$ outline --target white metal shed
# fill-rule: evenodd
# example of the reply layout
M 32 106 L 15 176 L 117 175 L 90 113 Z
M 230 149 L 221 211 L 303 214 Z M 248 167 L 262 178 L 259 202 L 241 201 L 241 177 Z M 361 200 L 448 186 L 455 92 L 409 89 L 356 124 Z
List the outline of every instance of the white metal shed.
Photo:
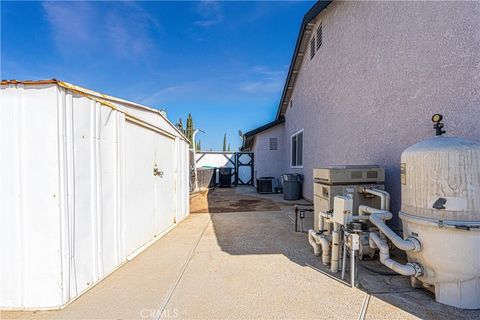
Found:
M 144 106 L 95 92 L 57 80 L 39 81 L 1 81 L 0 131 L 0 240 L 0 307 L 6 309 L 48 309 L 61 308 L 97 283 L 129 259 L 143 250 L 188 215 L 189 145 L 187 138 L 158 111 Z

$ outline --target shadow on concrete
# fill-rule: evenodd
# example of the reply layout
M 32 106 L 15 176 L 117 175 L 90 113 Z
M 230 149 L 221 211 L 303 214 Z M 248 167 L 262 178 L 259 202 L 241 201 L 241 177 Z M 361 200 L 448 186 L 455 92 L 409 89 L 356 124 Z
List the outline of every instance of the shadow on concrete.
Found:
M 296 202 L 283 201 L 282 195 L 262 195 L 255 193 L 254 187 L 240 187 L 238 188 L 212 189 L 204 193 L 196 199 L 192 199 L 191 213 L 209 213 L 218 243 L 224 252 L 234 255 L 248 255 L 281 254 L 293 262 L 302 266 L 311 268 L 336 281 L 349 285 L 348 269 L 345 280 L 340 280 L 340 273 L 334 274 L 314 256 L 307 239 L 306 233 L 294 231 L 294 214 L 293 207 Z M 358 287 L 369 295 L 384 301 L 417 317 L 425 319 L 480 319 L 480 310 L 464 310 L 451 307 L 435 302 L 433 294 L 423 289 L 415 289 L 410 286 L 410 278 L 399 275 L 383 275 L 370 271 L 361 265 Z M 388 269 L 376 261 L 362 262 L 367 268 L 387 273 Z M 304 226 L 305 231 L 313 227 L 313 214 L 307 211 Z M 367 314 L 369 305 L 373 299 L 368 299 L 364 307 Z M 296 204 L 312 206 L 309 202 L 302 200 Z M 405 256 L 398 252 L 396 259 L 405 260 Z

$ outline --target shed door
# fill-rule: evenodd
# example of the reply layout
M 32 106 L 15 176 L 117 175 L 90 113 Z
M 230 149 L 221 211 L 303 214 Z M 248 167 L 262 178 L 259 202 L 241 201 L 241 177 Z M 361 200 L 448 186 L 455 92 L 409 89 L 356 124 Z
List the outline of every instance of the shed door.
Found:
M 155 152 L 154 145 L 155 137 L 159 134 L 127 121 L 125 125 L 125 213 L 126 245 L 127 255 L 132 253 L 153 238 L 155 231 L 155 178 L 153 174 L 153 170 L 155 161 Z
M 175 168 L 174 163 L 176 158 L 175 155 L 175 140 L 172 139 L 159 134 L 157 134 L 154 141 L 155 159 L 154 170 L 156 171 L 155 178 L 155 235 L 159 235 L 169 227 L 175 223 L 175 181 L 174 177 L 175 173 Z

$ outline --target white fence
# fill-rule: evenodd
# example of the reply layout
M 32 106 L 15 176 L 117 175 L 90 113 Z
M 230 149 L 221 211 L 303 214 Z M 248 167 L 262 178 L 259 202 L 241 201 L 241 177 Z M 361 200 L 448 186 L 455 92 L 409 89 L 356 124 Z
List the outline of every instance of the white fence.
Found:
M 237 185 L 249 185 L 253 184 L 253 153 L 243 152 L 231 152 L 209 151 L 204 151 L 200 152 L 197 152 L 195 158 L 195 164 L 197 168 L 214 168 L 227 167 L 232 168 L 234 173 L 232 176 L 232 184 Z M 216 178 L 216 183 L 219 183 L 218 171 L 217 169 Z

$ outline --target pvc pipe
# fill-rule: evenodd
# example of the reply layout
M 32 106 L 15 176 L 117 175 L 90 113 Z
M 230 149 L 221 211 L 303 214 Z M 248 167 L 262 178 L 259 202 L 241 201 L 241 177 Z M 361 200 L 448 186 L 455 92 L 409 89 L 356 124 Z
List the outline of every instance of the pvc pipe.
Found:
M 319 229 L 320 231 L 324 230 L 324 218 L 323 216 L 319 214 L 318 219 L 319 217 Z
M 322 233 L 328 236 L 329 235 L 331 235 L 331 231 L 332 227 L 331 228 L 332 223 L 329 219 L 331 218 L 331 215 L 325 212 L 321 212 L 320 210 L 319 215 L 320 221 L 319 226 L 320 230 L 326 230 Z
M 346 264 L 346 255 L 347 251 L 346 242 L 346 236 L 344 232 L 343 243 L 343 249 L 342 262 L 341 275 L 341 279 L 343 280 L 345 276 Z
M 326 265 L 330 262 L 330 255 L 329 240 L 325 235 L 321 235 L 315 232 L 315 230 L 311 229 L 308 232 L 308 237 L 310 245 L 313 247 L 314 252 L 315 256 L 319 256 L 321 251 L 322 255 L 322 262 L 325 266 Z
M 310 244 L 313 248 L 314 254 L 315 256 L 319 256 L 320 254 L 320 247 L 318 243 L 316 242 L 314 236 L 315 238 L 316 232 L 312 229 L 311 228 L 308 232 L 308 239 Z
M 327 266 L 330 261 L 330 251 L 329 240 L 324 236 L 320 236 L 320 238 L 319 238 L 322 249 L 322 263 Z
M 417 277 L 423 275 L 423 268 L 417 263 L 412 263 L 402 264 L 390 258 L 389 252 L 389 248 L 387 242 L 381 239 L 377 233 L 371 232 L 370 235 L 369 241 L 371 248 L 380 248 L 380 262 L 392 270 L 402 275 L 409 276 L 413 276 Z
M 370 216 L 368 215 L 360 215 L 358 216 L 351 216 L 350 219 L 352 221 L 358 221 L 365 220 L 369 220 Z
M 329 222 L 331 221 L 325 219 L 325 224 L 326 232 L 323 232 L 327 234 L 325 235 L 331 236 L 332 232 L 332 222 Z
M 381 200 L 381 210 L 384 210 L 389 211 L 390 201 L 390 197 L 389 193 L 383 190 L 376 189 L 372 188 L 373 189 L 368 188 L 364 188 L 363 190 L 365 194 L 366 193 L 374 195 L 380 198 Z
M 339 250 L 340 236 L 340 226 L 338 223 L 334 222 L 334 230 L 332 233 L 332 247 L 331 268 L 331 272 L 335 272 L 334 273 L 338 272 L 339 260 L 340 248 Z
M 352 288 L 355 287 L 355 251 L 352 247 L 350 255 L 351 271 L 350 269 L 351 276 L 350 274 L 351 282 L 351 286 Z
M 398 248 L 405 251 L 412 251 L 416 252 L 420 251 L 421 247 L 420 242 L 416 238 L 410 237 L 404 240 L 385 224 L 385 220 L 389 220 L 393 217 L 392 213 L 388 211 L 381 210 L 363 205 L 359 205 L 359 212 L 371 214 L 369 219 L 387 238 L 391 240 L 394 245 Z

